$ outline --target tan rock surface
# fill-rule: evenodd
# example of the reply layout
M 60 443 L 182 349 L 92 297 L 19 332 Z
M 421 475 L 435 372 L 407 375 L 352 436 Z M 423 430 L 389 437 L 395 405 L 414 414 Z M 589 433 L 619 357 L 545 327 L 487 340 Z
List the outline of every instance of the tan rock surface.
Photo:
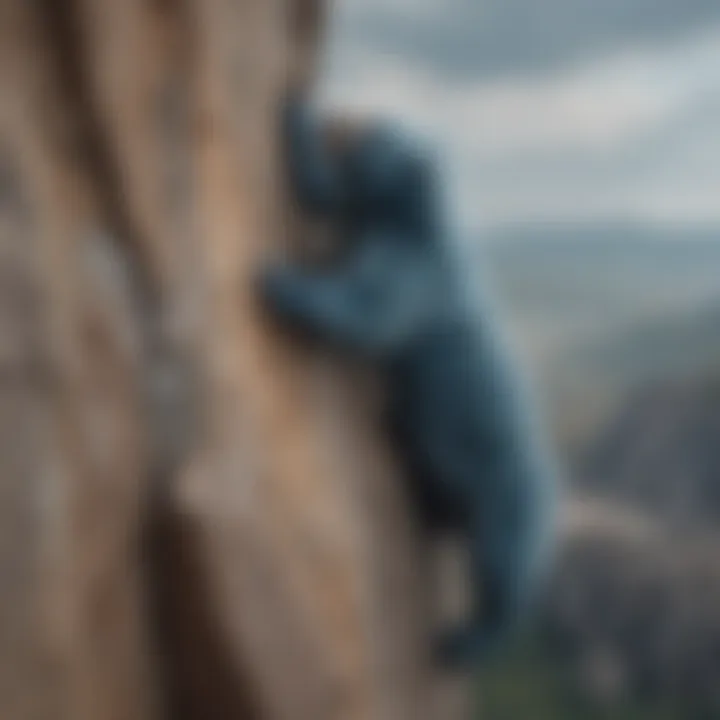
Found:
M 449 690 L 427 665 L 432 590 L 426 557 L 378 426 L 376 381 L 366 372 L 281 338 L 262 318 L 251 293 L 254 271 L 267 255 L 290 245 L 299 235 L 287 195 L 277 144 L 277 105 L 293 62 L 311 63 L 322 7 L 311 0 L 71 0 L 31 4 L 1 0 L 0 113 L 0 477 L 0 716 L 10 718 L 148 718 L 162 715 L 155 700 L 162 694 L 173 718 L 410 719 L 461 717 L 460 709 L 449 709 Z

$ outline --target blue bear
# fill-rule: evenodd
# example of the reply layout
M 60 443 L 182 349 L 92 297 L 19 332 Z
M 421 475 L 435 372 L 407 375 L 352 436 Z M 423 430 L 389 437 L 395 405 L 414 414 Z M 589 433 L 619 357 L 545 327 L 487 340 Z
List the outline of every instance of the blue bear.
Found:
M 274 265 L 261 273 L 261 299 L 275 317 L 293 328 L 372 361 L 386 375 L 388 390 L 388 433 L 405 465 L 420 516 L 431 532 L 455 533 L 468 542 L 472 588 L 472 616 L 469 621 L 440 635 L 435 652 L 446 666 L 463 669 L 491 657 L 528 615 L 552 561 L 558 488 L 553 460 L 540 434 L 520 376 L 494 328 L 486 306 L 471 297 L 454 254 L 443 218 L 436 164 L 395 127 L 379 124 L 366 128 L 341 155 L 329 152 L 319 125 L 302 97 L 292 93 L 285 102 L 282 123 L 291 183 L 302 207 L 335 220 L 348 240 L 349 255 L 329 269 L 303 269 L 295 265 Z

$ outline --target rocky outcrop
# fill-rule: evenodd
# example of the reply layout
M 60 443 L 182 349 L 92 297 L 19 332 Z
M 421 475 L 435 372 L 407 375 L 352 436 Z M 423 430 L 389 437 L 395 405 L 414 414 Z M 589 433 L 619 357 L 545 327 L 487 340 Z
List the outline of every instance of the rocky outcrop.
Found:
M 716 440 L 720 426 L 720 392 L 715 374 L 699 374 L 651 384 L 631 395 L 623 409 L 582 457 L 576 483 L 585 495 L 572 504 L 567 529 L 566 551 L 561 561 L 548 611 L 549 635 L 592 690 L 608 701 L 623 696 L 638 697 L 716 716 L 720 709 L 717 679 L 720 668 L 720 535 L 717 530 L 720 457 Z
M 698 373 L 692 377 L 650 384 L 630 396 L 618 417 L 612 419 L 602 436 L 583 454 L 579 469 L 579 476 L 585 489 L 618 499 L 659 515 L 668 521 L 693 526 L 699 524 L 714 525 L 720 517 L 720 452 L 716 441 L 720 430 L 720 383 L 716 377 Z
M 84 141 L 82 123 L 56 55 L 51 20 L 27 3 L 0 2 L 1 63 L 0 210 L 0 481 L 2 495 L 0 525 L 0 716 L 10 718 L 139 719 L 153 716 L 152 657 L 145 628 L 139 542 L 147 450 L 140 393 L 141 359 L 131 291 L 122 272 L 112 224 L 94 187 L 96 179 Z
M 552 644 L 595 698 L 610 703 L 620 700 L 640 698 L 651 703 L 671 705 L 714 717 L 720 709 L 717 677 L 720 670 L 720 574 L 717 563 L 720 539 L 714 534 L 671 533 L 666 525 L 611 504 L 591 502 L 576 508 L 577 516 L 569 535 L 548 606 L 546 630 Z
M 432 671 L 427 652 L 433 617 L 427 558 L 375 420 L 379 389 L 370 373 L 293 344 L 267 326 L 254 303 L 251 278 L 267 253 L 288 251 L 300 231 L 286 196 L 275 131 L 277 105 L 292 63 L 312 63 L 323 6 L 312 0 L 188 0 L 69 0 L 28 3 L 0 0 L 0 458 L 0 716 L 9 718 L 136 719 L 161 717 L 334 719 L 451 718 L 463 713 L 464 695 Z

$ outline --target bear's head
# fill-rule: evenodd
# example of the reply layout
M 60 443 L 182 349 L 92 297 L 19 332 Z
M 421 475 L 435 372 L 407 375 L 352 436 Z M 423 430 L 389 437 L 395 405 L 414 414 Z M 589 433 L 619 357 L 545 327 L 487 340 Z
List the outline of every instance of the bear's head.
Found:
M 384 214 L 395 214 L 405 217 L 422 210 L 423 205 L 430 202 L 432 196 L 433 180 L 432 165 L 426 152 L 404 132 L 390 124 L 378 123 L 366 127 L 347 148 L 343 160 L 344 172 L 352 201 L 362 210 Z
M 436 197 L 435 164 L 428 149 L 402 129 L 390 123 L 359 118 L 336 117 L 325 124 L 325 137 L 331 153 L 340 167 L 351 211 L 368 217 L 391 216 L 401 219 L 421 221 Z

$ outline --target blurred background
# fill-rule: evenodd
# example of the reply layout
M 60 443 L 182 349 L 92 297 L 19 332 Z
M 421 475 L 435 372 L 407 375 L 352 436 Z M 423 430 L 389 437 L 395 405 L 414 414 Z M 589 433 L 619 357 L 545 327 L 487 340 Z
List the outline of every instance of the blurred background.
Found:
M 536 637 L 511 652 L 501 667 L 482 683 L 478 701 L 484 718 L 720 718 L 720 199 L 720 2 L 705 0 L 338 0 L 330 22 L 321 91 L 325 105 L 397 118 L 434 144 L 442 161 L 458 240 L 477 266 L 479 282 L 491 278 L 505 321 L 522 352 L 549 418 L 571 485 L 564 553 Z

